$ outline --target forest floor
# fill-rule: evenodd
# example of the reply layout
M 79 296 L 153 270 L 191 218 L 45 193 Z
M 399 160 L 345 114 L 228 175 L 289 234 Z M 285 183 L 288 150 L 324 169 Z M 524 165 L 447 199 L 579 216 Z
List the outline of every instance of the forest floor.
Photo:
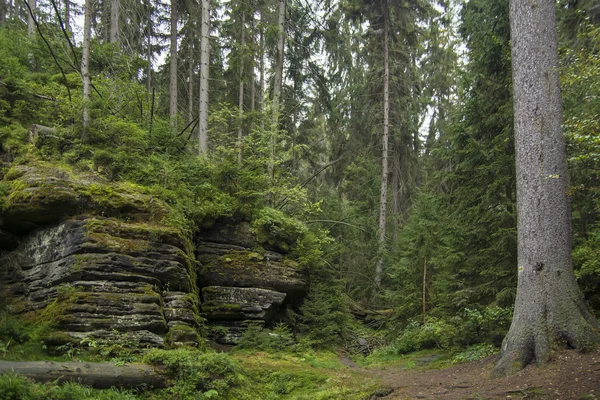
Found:
M 384 399 L 443 399 L 447 400 L 476 399 L 555 399 L 559 400 L 600 399 L 600 348 L 594 351 L 586 353 L 572 351 L 562 351 L 555 354 L 552 362 L 540 368 L 532 364 L 515 375 L 497 379 L 490 379 L 490 374 L 497 359 L 497 355 L 480 360 L 440 369 L 427 369 L 429 364 L 435 364 L 435 355 L 417 360 L 417 367 L 409 369 L 400 365 L 374 366 L 363 371 L 377 377 L 390 392 Z M 341 360 L 353 369 L 361 368 L 347 360 Z

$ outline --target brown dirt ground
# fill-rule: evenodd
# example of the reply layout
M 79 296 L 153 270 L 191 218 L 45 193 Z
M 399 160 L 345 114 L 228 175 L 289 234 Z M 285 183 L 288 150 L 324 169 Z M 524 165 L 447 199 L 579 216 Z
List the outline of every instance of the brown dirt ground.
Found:
M 392 391 L 384 399 L 444 399 L 449 400 L 472 399 L 554 399 L 559 400 L 600 399 L 600 348 L 584 354 L 570 349 L 556 353 L 550 363 L 542 367 L 531 365 L 513 376 L 490 380 L 490 373 L 498 356 L 493 356 L 477 361 L 436 370 L 407 370 L 400 367 L 389 367 L 368 371 L 383 381 Z

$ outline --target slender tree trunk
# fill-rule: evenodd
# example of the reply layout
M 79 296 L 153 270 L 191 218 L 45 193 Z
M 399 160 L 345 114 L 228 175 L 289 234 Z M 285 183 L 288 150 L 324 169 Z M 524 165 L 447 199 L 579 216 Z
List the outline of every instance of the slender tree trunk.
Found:
M 193 120 L 193 92 L 194 70 L 194 46 L 192 41 L 190 41 L 189 53 L 188 72 L 188 123 L 191 123 Z
M 35 25 L 34 16 L 36 15 L 37 7 L 37 0 L 30 0 L 29 3 L 31 10 L 31 11 L 28 15 L 28 34 L 29 38 L 33 37 L 35 33 Z
M 119 29 L 120 7 L 120 0 L 111 0 L 110 19 L 110 30 L 109 43 L 119 43 Z
M 550 351 L 560 345 L 583 350 L 600 341 L 600 326 L 586 305 L 574 275 L 571 256 L 572 242 L 571 211 L 568 193 L 569 183 L 564 139 L 561 127 L 563 120 L 559 80 L 555 4 L 554 0 L 510 0 L 510 20 L 511 24 L 516 163 L 517 168 L 518 284 L 513 321 L 503 344 L 501 356 L 493 375 L 500 376 L 522 368 L 532 361 L 542 364 L 549 359 Z
M 383 110 L 384 114 L 383 119 L 382 152 L 382 168 L 380 196 L 379 225 L 378 231 L 379 235 L 378 241 L 379 247 L 379 251 L 375 274 L 375 281 L 378 286 L 381 284 L 383 269 L 383 254 L 385 247 L 387 212 L 387 195 L 388 173 L 388 153 L 389 119 L 389 55 L 388 42 L 389 26 L 387 1 L 386 0 L 384 12 L 384 34 L 383 42 L 384 59 Z
M 171 0 L 171 11 L 170 44 L 170 101 L 169 114 L 174 131 L 178 130 L 176 122 L 177 118 L 177 68 L 178 61 L 177 56 L 177 32 L 178 34 L 177 23 L 178 19 L 177 12 L 177 0 Z
M 209 65 L 210 61 L 209 40 L 210 25 L 209 4 L 209 0 L 202 0 L 201 20 L 200 57 L 200 85 L 199 89 L 200 93 L 199 98 L 199 155 L 207 154 L 208 150 L 208 115 L 209 95 L 208 91 L 209 87 Z
M 275 146 L 276 148 L 276 132 L 278 128 L 280 109 L 280 101 L 283 76 L 284 54 L 285 15 L 286 0 L 279 0 L 279 7 L 278 30 L 278 38 L 276 59 L 275 72 L 273 91 L 273 109 L 270 146 L 269 176 L 274 179 Z
M 71 1 L 69 0 L 64 0 L 64 15 L 63 19 L 64 25 L 65 30 L 69 33 L 69 37 L 70 37 L 72 41 L 72 29 L 70 24 L 71 18 L 70 20 L 71 6 Z
M 148 99 L 149 99 L 151 91 L 152 91 L 152 45 L 151 36 L 150 32 L 152 31 L 152 27 L 151 24 L 148 28 L 147 45 L 147 59 L 148 63 L 147 72 L 147 82 L 146 80 Z
M 424 260 L 423 272 L 422 293 L 422 304 L 423 322 L 425 325 L 426 321 L 426 294 L 427 272 L 427 258 L 425 255 Z
M 264 112 L 265 86 L 265 64 L 264 60 L 265 56 L 264 39 L 264 14 L 261 8 L 260 15 L 260 25 L 261 23 L 259 42 L 259 101 L 260 112 Z M 261 131 L 264 131 L 265 128 L 264 123 L 264 116 L 261 116 Z
M 1 24 L 5 23 L 6 19 L 7 11 L 7 5 L 6 0 L 0 0 L 0 24 Z
M 84 8 L 84 25 L 82 50 L 81 69 L 81 73 L 83 85 L 83 93 L 82 97 L 83 103 L 83 113 L 82 122 L 83 126 L 82 135 L 82 140 L 85 142 L 88 138 L 88 129 L 90 121 L 90 117 L 89 106 L 91 90 L 91 79 L 89 70 L 91 33 L 91 25 L 93 10 L 94 0 L 86 0 Z
M 240 48 L 241 54 L 240 54 L 239 77 L 239 84 L 238 107 L 238 131 L 237 136 L 238 158 L 238 162 L 241 163 L 242 162 L 243 152 L 242 144 L 243 136 L 243 114 L 244 92 L 243 74 L 244 70 L 244 55 L 246 43 L 245 42 L 245 14 L 246 13 L 242 12 L 242 19 L 241 28 L 240 43 L 241 47 Z

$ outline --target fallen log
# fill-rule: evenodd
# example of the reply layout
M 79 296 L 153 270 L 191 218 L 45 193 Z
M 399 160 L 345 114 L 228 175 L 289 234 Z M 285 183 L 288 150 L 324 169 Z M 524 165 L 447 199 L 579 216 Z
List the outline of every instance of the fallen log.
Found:
M 152 388 L 157 389 L 169 386 L 166 377 L 160 374 L 158 370 L 148 364 L 128 364 L 120 366 L 109 363 L 65 362 L 41 361 L 0 361 L 0 375 L 12 371 L 17 374 L 25 376 L 37 382 L 73 382 L 99 389 L 104 389 L 112 387 L 143 390 Z

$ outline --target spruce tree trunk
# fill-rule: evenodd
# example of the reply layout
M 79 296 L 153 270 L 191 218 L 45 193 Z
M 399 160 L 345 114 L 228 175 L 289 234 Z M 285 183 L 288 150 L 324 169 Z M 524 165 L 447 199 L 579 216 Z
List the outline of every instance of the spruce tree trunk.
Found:
M 70 12 L 71 4 L 70 0 L 65 0 L 64 3 L 64 24 L 65 28 L 69 34 L 73 31 L 72 30 L 70 24 Z
M 243 113 L 244 91 L 243 75 L 244 67 L 244 59 L 243 54 L 245 50 L 246 43 L 245 42 L 245 13 L 242 12 L 241 34 L 240 41 L 240 45 L 241 53 L 240 57 L 239 74 L 239 83 L 238 106 L 238 131 L 237 135 L 238 157 L 238 162 L 241 163 L 243 155 L 242 147 L 243 131 Z
M 388 153 L 389 131 L 389 57 L 388 40 L 389 28 L 387 0 L 384 7 L 384 31 L 383 44 L 384 58 L 383 109 L 384 114 L 383 119 L 382 152 L 382 170 L 381 179 L 380 202 L 379 218 L 378 239 L 379 251 L 374 280 L 378 287 L 381 283 L 383 268 L 383 254 L 385 247 L 387 212 L 387 195 L 388 173 Z
M 86 0 L 84 7 L 84 25 L 82 51 L 81 68 L 81 72 L 83 87 L 83 95 L 82 93 L 83 107 L 82 122 L 83 126 L 82 135 L 82 140 L 85 142 L 88 138 L 88 129 L 90 120 L 89 105 L 91 90 L 91 79 L 89 69 L 90 54 L 91 34 L 91 25 L 93 10 L 93 0 Z
M 6 20 L 7 9 L 7 5 L 6 0 L 0 0 L 0 24 L 3 24 Z
M 119 43 L 119 24 L 120 4 L 120 0 L 111 0 L 111 7 L 110 32 L 109 43 Z
M 280 0 L 279 3 L 278 30 L 278 38 L 276 59 L 275 72 L 273 91 L 273 108 L 270 144 L 270 159 L 268 167 L 269 177 L 274 178 L 274 171 L 275 153 L 276 141 L 275 134 L 278 128 L 280 108 L 280 100 L 283 76 L 284 54 L 285 15 L 286 1 L 284 0 Z
M 200 69 L 199 122 L 198 126 L 199 132 L 199 155 L 208 153 L 208 106 L 209 64 L 209 27 L 210 23 L 209 14 L 209 0 L 202 0 L 201 21 L 200 56 Z
M 177 129 L 176 118 L 177 120 L 177 66 L 178 62 L 177 57 L 177 23 L 178 19 L 177 12 L 177 0 L 171 0 L 171 6 L 170 49 L 170 91 L 169 114 L 174 131 Z
M 32 38 L 35 32 L 35 24 L 34 17 L 36 13 L 37 5 L 37 0 L 30 0 L 29 3 L 31 11 L 28 14 L 28 34 L 29 38 Z
M 522 368 L 534 360 L 540 365 L 548 361 L 551 351 L 557 347 L 584 349 L 600 341 L 598 322 L 588 309 L 574 276 L 571 254 L 572 244 L 571 211 L 568 193 L 569 187 L 565 144 L 561 126 L 563 122 L 559 81 L 555 5 L 554 0 L 510 0 L 510 11 L 514 97 L 515 140 L 517 175 L 518 245 L 518 288 L 512 325 L 503 343 L 501 357 L 493 372 L 495 376 L 505 375 Z
M 193 120 L 193 91 L 194 69 L 194 47 L 193 42 L 190 42 L 189 49 L 188 72 L 188 123 L 191 123 Z

